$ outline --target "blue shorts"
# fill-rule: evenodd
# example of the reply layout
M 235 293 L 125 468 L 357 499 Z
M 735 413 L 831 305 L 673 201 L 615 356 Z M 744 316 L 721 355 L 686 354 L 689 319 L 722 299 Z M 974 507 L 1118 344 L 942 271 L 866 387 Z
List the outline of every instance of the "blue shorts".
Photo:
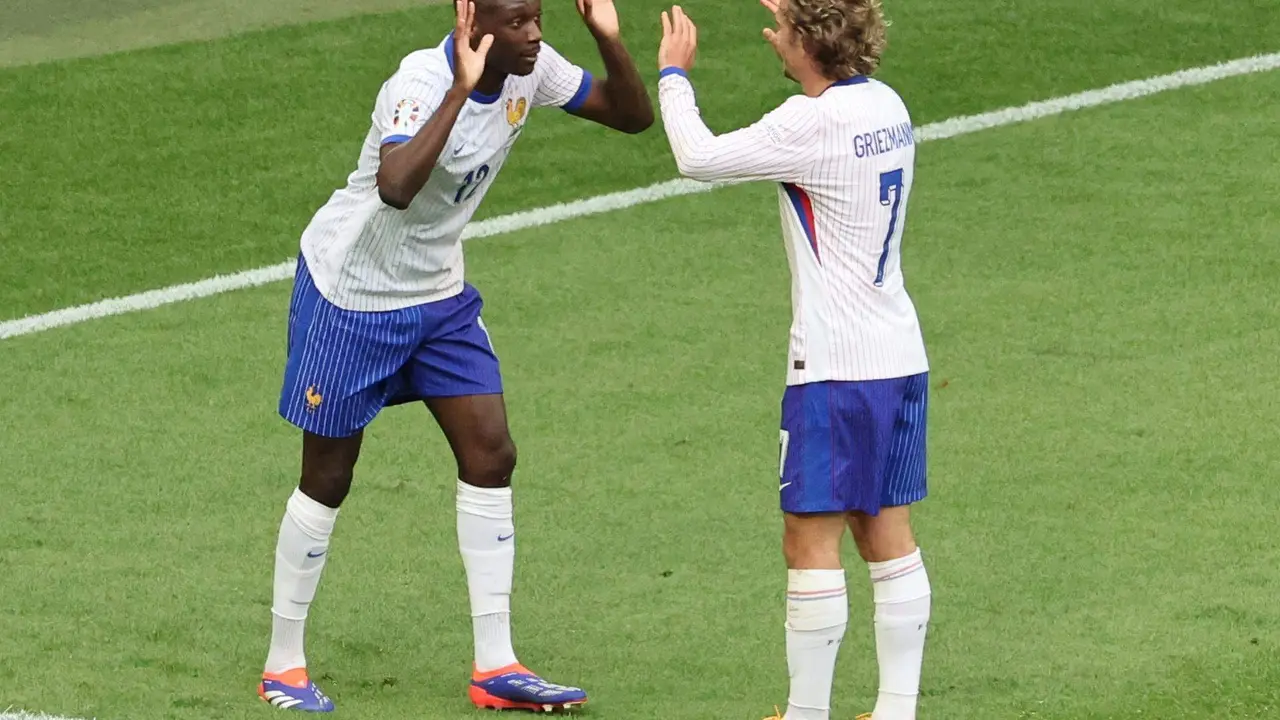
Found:
M 783 397 L 780 445 L 780 490 L 782 511 L 797 514 L 859 511 L 874 515 L 883 507 L 906 505 L 920 501 L 927 495 L 925 454 L 928 395 L 928 372 L 902 378 L 852 382 L 818 382 L 787 387 Z
M 499 364 L 480 316 L 483 302 L 477 290 L 468 284 L 459 295 L 439 301 L 386 312 L 345 311 L 329 302 L 317 290 L 303 258 L 299 257 L 288 321 L 287 360 L 279 405 L 280 416 L 302 429 L 325 437 L 347 437 L 367 426 L 383 407 L 431 398 L 502 393 Z

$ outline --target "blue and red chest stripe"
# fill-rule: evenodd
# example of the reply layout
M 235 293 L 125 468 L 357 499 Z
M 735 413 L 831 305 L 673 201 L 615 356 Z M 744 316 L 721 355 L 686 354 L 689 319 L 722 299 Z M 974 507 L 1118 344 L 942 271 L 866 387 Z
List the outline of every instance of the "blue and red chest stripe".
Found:
M 781 183 L 787 194 L 800 222 L 802 228 L 813 251 L 815 259 L 821 264 L 821 258 L 819 250 L 812 202 L 807 192 L 798 186 L 790 183 Z

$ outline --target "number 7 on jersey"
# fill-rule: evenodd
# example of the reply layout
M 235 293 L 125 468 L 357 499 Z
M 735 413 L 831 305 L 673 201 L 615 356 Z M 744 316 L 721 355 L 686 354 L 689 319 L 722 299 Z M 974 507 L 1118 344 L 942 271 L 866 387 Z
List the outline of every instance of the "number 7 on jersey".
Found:
M 881 205 L 892 205 L 890 223 L 878 264 L 874 285 L 878 287 L 883 285 L 885 270 L 891 247 L 895 235 L 899 230 L 899 219 L 904 187 L 904 174 L 902 169 L 897 169 L 880 174 L 880 193 L 879 197 Z M 901 244 L 899 238 L 899 250 Z

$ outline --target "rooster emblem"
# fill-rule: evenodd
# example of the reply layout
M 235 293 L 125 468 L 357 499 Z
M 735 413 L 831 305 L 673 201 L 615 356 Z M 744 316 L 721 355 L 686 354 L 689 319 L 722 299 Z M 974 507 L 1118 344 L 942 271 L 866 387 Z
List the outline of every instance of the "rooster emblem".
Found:
M 305 399 L 308 412 L 313 412 L 317 410 L 323 401 L 323 396 L 317 392 L 314 385 L 308 387 L 305 392 Z
M 527 100 L 523 96 L 516 100 L 508 99 L 506 105 L 506 112 L 508 123 L 514 127 L 518 126 L 525 116 L 527 109 Z

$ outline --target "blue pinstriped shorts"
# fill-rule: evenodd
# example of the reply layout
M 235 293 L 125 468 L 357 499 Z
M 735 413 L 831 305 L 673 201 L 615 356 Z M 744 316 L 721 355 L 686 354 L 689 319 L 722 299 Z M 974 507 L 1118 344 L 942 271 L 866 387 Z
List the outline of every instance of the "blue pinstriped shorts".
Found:
M 483 302 L 477 290 L 468 284 L 460 294 L 444 300 L 386 312 L 361 312 L 344 310 L 327 301 L 316 288 L 304 261 L 300 256 L 289 314 L 287 360 L 279 404 L 280 415 L 301 429 L 327 437 L 347 437 L 361 430 L 385 407 L 429 398 L 502 393 L 500 365 L 480 317 Z
M 910 504 L 924 499 L 927 494 L 926 475 L 926 426 L 928 402 L 928 372 L 902 378 L 852 382 L 819 382 L 786 387 L 782 403 L 780 463 L 780 491 L 782 511 L 796 514 L 859 511 L 875 515 L 881 508 Z

